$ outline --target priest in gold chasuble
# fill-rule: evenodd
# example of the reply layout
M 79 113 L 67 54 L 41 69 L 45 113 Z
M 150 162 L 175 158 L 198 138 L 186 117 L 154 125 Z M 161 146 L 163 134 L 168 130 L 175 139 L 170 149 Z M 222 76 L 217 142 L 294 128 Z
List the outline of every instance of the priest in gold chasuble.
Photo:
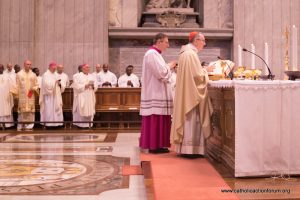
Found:
M 189 155 L 194 154 L 198 154 L 203 155 L 204 153 L 205 138 L 208 138 L 210 134 L 210 102 L 208 96 L 208 75 L 206 70 L 202 67 L 197 52 L 202 50 L 205 44 L 205 40 L 204 35 L 198 32 L 191 32 L 189 38 L 190 43 L 182 47 L 179 57 L 178 64 L 176 85 L 175 92 L 173 116 L 171 131 L 171 143 L 174 145 L 176 153 Z

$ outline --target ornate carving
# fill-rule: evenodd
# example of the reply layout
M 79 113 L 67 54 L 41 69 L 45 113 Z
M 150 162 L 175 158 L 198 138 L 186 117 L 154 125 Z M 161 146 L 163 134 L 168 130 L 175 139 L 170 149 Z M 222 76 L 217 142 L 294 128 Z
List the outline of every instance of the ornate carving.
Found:
M 179 13 L 172 10 L 168 11 L 166 11 L 160 14 L 157 14 L 156 17 L 157 21 L 163 26 L 166 27 L 180 27 L 181 24 L 185 22 L 186 18 L 186 15 L 182 14 Z
M 190 0 L 151 0 L 147 3 L 146 7 L 146 11 L 147 11 L 153 8 L 190 8 Z

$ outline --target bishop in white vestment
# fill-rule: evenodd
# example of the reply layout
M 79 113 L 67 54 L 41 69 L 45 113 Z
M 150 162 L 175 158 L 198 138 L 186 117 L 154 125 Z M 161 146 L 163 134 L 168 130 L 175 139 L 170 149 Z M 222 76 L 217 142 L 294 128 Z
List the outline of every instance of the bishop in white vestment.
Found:
M 73 119 L 74 123 L 73 124 L 79 127 L 85 128 L 89 127 L 93 125 L 92 123 L 95 113 L 95 108 L 96 100 L 95 93 L 97 89 L 97 82 L 92 74 L 89 74 L 89 67 L 86 63 L 82 68 L 82 72 L 77 75 L 73 81 L 72 87 L 73 87 L 74 96 L 73 107 Z M 81 122 L 86 121 L 86 124 Z
M 56 63 L 50 63 L 48 70 L 44 73 L 42 77 L 42 81 L 40 91 L 39 101 L 40 107 L 40 118 L 42 122 L 61 122 L 59 123 L 41 123 L 47 126 L 62 126 L 63 124 L 63 117 L 62 104 L 63 106 L 62 97 L 61 80 L 58 80 L 58 78 L 55 72 L 57 66 Z

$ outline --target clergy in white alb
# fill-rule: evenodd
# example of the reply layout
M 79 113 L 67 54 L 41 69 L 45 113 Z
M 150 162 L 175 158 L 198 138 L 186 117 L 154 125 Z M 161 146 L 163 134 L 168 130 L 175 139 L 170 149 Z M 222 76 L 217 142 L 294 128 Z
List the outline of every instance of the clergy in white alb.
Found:
M 13 66 L 12 63 L 8 63 L 5 72 L 4 70 L 4 74 L 6 74 L 9 78 L 13 85 L 17 84 L 16 83 L 16 74 L 14 68 L 13 70 Z
M 74 94 L 73 109 L 73 119 L 74 123 L 73 124 L 79 127 L 86 128 L 92 126 L 93 124 L 92 122 L 95 114 L 95 110 L 96 100 L 95 93 L 97 90 L 97 82 L 92 74 L 89 74 L 89 67 L 86 63 L 82 68 L 82 72 L 77 76 L 75 78 L 72 85 Z
M 1 63 L 0 66 L 0 89 L 1 93 L 0 98 L 0 122 L 5 122 L 7 122 L 3 124 L 3 123 L 0 124 L 0 127 L 10 127 L 14 125 L 13 123 L 9 123 L 9 122 L 13 122 L 12 111 L 13 105 L 13 100 L 11 97 L 11 90 L 13 85 L 12 84 L 9 76 L 5 73 L 4 72 L 4 67 Z
M 103 67 L 102 71 L 98 73 L 98 83 L 99 87 L 116 87 L 117 83 L 117 78 L 115 74 L 110 71 L 109 70 L 109 66 L 108 64 L 104 64 Z
M 40 91 L 39 101 L 40 107 L 40 116 L 41 122 L 48 122 L 46 123 L 42 123 L 43 125 L 48 127 L 52 126 L 62 126 L 63 124 L 63 115 L 62 106 L 63 104 L 62 99 L 62 95 L 61 82 L 57 77 L 55 72 L 57 67 L 56 63 L 52 62 L 49 66 L 48 70 L 44 73 L 42 77 L 42 81 Z M 47 123 L 49 122 L 60 122 L 58 123 Z
M 102 67 L 101 64 L 96 64 L 95 66 L 95 70 L 92 74 L 97 81 L 97 85 L 99 85 L 100 81 L 100 77 L 99 73 L 102 71 Z
M 31 61 L 27 60 L 25 60 L 24 64 L 24 68 L 19 72 L 17 73 L 16 80 L 16 86 L 14 92 L 17 95 L 18 99 L 18 121 L 21 122 L 27 122 L 25 123 L 18 123 L 18 130 L 23 130 L 21 129 L 30 130 L 33 128 L 35 119 L 35 93 L 38 93 L 38 89 L 37 76 L 32 72 L 31 67 Z
M 155 37 L 153 46 L 145 53 L 142 66 L 142 74 L 141 101 L 140 114 L 142 117 L 142 122 L 140 142 L 139 146 L 143 149 L 148 149 L 152 153 L 164 153 L 169 151 L 170 143 L 171 113 L 172 115 L 173 105 L 170 84 L 168 83 L 171 76 L 171 69 L 175 67 L 176 63 L 175 61 L 167 64 L 161 54 L 161 52 L 165 50 L 169 47 L 168 36 L 162 33 L 158 33 Z
M 190 43 L 182 47 L 179 55 L 176 86 L 175 91 L 174 108 L 171 132 L 171 142 L 174 146 L 177 153 L 189 156 L 193 154 L 196 155 L 203 155 L 204 153 L 205 138 L 208 138 L 210 134 L 210 113 L 211 107 L 208 95 L 208 74 L 206 70 L 202 68 L 200 60 L 199 61 L 198 51 L 203 49 L 205 42 L 204 35 L 198 32 L 191 32 L 189 39 Z
M 119 77 L 118 82 L 118 87 L 138 87 L 140 86 L 139 79 L 134 73 L 133 75 L 133 67 L 134 66 L 130 65 L 126 67 L 126 73 L 123 75 Z
M 60 65 L 57 65 L 56 71 L 55 73 L 58 80 L 60 80 L 62 92 L 64 92 L 65 88 L 68 87 L 69 87 L 69 78 L 67 74 L 63 72 L 64 68 L 63 65 L 59 64 Z

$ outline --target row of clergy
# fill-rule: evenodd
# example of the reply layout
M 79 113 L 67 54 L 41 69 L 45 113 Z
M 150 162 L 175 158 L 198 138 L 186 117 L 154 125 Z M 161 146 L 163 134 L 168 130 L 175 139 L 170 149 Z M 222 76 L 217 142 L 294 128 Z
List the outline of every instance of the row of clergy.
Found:
M 99 63 L 95 65 L 95 70 L 92 74 L 94 77 L 98 87 L 140 87 L 140 82 L 138 76 L 133 73 L 133 66 L 129 64 L 126 68 L 125 74 L 124 74 L 117 79 L 116 75 L 113 72 L 109 71 L 109 65 L 104 63 L 102 67 Z M 58 66 L 57 64 L 56 74 L 57 78 L 61 80 L 62 84 L 69 88 L 70 84 L 69 78 L 67 74 L 63 72 L 64 68 L 63 65 L 59 64 Z M 20 71 L 20 66 L 16 64 L 14 68 L 13 68 L 11 63 L 8 63 L 4 72 L 4 73 L 8 74 L 11 80 L 15 83 L 16 75 L 16 73 Z M 31 70 L 36 74 L 38 81 L 39 88 L 41 85 L 41 79 L 40 72 L 38 68 L 32 68 Z M 82 65 L 79 65 L 78 69 L 78 73 L 74 74 L 73 78 L 82 71 Z
M 16 74 L 14 81 L 11 74 L 6 72 L 4 74 L 4 66 L 0 64 L 0 89 L 3 93 L 0 97 L 0 118 L 1 126 L 9 127 L 13 126 L 12 109 L 14 105 L 13 99 L 17 97 L 18 105 L 18 130 L 30 130 L 33 128 L 35 119 L 35 93 L 39 93 L 40 117 L 40 122 L 51 122 L 44 125 L 47 126 L 61 126 L 63 121 L 62 103 L 62 95 L 67 85 L 67 80 L 58 71 L 58 66 L 55 62 L 50 63 L 47 71 L 42 75 L 40 88 L 38 84 L 38 79 L 35 73 L 31 69 L 31 61 L 25 60 L 23 69 Z M 98 82 L 95 78 L 95 75 L 90 73 L 90 67 L 86 64 L 82 64 L 79 72 L 73 76 L 73 82 L 70 87 L 73 88 L 74 99 L 73 102 L 73 117 L 74 125 L 81 127 L 89 127 L 89 123 L 83 123 L 86 122 L 92 121 L 95 113 L 95 106 L 96 102 L 95 93 L 98 87 Z M 126 71 L 130 71 L 128 68 L 131 68 L 131 72 L 133 67 L 127 67 Z M 108 84 L 108 79 L 104 83 Z M 52 122 L 60 122 L 58 123 L 50 123 Z M 105 73 L 105 68 L 102 69 Z M 128 81 L 127 84 L 129 86 Z

